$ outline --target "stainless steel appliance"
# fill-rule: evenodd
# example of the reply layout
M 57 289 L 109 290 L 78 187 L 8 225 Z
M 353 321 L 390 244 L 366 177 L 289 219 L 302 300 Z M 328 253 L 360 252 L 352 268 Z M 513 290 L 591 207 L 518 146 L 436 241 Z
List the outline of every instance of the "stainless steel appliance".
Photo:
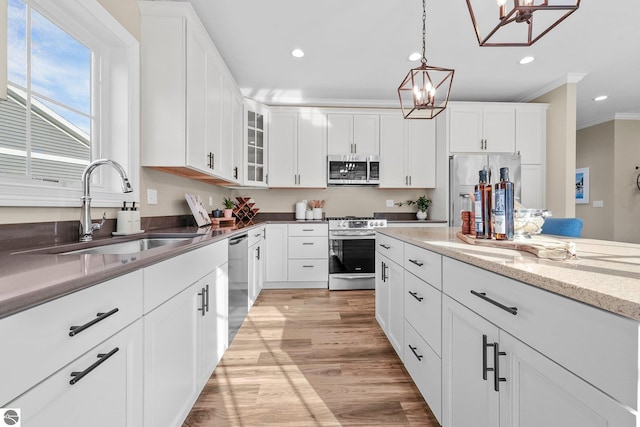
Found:
M 380 161 L 379 156 L 375 155 L 366 156 L 358 155 L 329 155 L 327 162 L 328 174 L 327 172 L 328 185 L 376 185 L 380 183 Z
M 228 298 L 228 343 L 230 344 L 240 328 L 248 313 L 249 302 L 248 295 L 248 234 L 245 233 L 229 239 L 228 248 L 228 281 L 229 285 Z
M 347 217 L 327 217 L 329 225 L 329 290 L 375 289 L 375 229 L 381 227 L 387 227 L 386 219 Z
M 449 225 L 453 227 L 461 226 L 460 210 L 474 210 L 469 197 L 479 179 L 479 171 L 484 168 L 488 171 L 488 182 L 493 185 L 500 180 L 499 168 L 508 166 L 510 179 L 514 184 L 514 197 L 516 201 L 520 201 L 521 191 L 520 179 L 521 173 L 521 162 L 519 154 L 505 154 L 497 153 L 493 154 L 475 154 L 455 155 L 449 156 L 449 203 L 450 207 L 449 218 Z

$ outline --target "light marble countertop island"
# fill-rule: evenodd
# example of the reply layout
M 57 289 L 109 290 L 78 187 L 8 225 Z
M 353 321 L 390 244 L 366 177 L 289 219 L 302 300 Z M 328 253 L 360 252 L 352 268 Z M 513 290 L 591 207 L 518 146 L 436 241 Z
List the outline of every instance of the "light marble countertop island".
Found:
M 377 232 L 399 239 L 407 243 L 439 253 L 443 255 L 564 296 L 635 320 L 640 320 L 640 244 L 627 243 L 580 238 L 551 237 L 575 244 L 576 257 L 565 260 L 551 260 L 539 258 L 532 254 L 516 250 L 467 244 L 456 237 L 457 228 L 416 228 L 404 227 L 377 229 Z

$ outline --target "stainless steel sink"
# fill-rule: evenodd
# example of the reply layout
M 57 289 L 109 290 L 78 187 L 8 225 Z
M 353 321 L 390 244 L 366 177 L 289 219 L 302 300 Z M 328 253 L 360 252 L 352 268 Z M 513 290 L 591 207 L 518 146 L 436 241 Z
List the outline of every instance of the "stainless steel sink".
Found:
M 12 254 L 52 254 L 61 255 L 84 254 L 110 254 L 114 255 L 133 254 L 161 247 L 180 246 L 190 243 L 194 238 L 203 236 L 203 234 L 193 233 L 159 233 L 133 240 L 124 240 L 126 241 L 106 239 L 101 241 L 97 240 L 87 243 L 81 243 L 15 252 Z
M 188 237 L 181 237 L 179 238 L 144 238 L 137 240 L 108 244 L 82 249 L 63 252 L 57 253 L 63 255 L 72 254 L 131 254 L 169 245 L 175 244 L 192 239 Z

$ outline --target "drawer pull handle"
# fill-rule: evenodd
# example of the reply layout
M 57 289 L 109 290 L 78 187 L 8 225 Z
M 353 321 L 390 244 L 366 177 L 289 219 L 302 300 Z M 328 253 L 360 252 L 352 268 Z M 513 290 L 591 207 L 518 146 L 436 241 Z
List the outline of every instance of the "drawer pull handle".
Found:
M 509 307 L 502 304 L 486 296 L 486 293 L 482 292 L 482 293 L 471 290 L 471 293 L 476 296 L 510 313 L 510 314 L 517 315 L 517 307 Z
M 313 229 L 304 229 L 302 231 L 308 232 L 312 232 L 315 230 Z
M 422 297 L 420 297 L 417 295 L 417 291 L 416 293 L 409 291 L 409 294 L 415 298 L 416 300 L 421 301 L 425 298 Z
M 83 377 L 89 373 L 112 356 L 119 351 L 118 346 L 108 353 L 101 353 L 97 355 L 98 359 L 99 359 L 83 371 L 79 372 L 72 372 L 71 374 L 72 378 L 69 383 L 73 385 L 80 381 Z
M 301 244 L 306 245 L 314 245 L 314 243 L 312 242 L 304 242 Z
M 96 318 L 91 321 L 80 326 L 71 326 L 70 329 L 69 336 L 73 337 L 88 328 L 103 320 L 119 311 L 118 307 L 108 312 L 104 313 L 97 313 Z
M 425 264 L 421 262 L 420 262 L 417 260 L 409 259 L 410 262 L 413 263 L 418 266 L 421 267 Z
M 420 362 L 424 356 L 422 355 L 420 355 L 416 352 L 417 348 L 418 347 L 412 347 L 410 344 L 409 347 L 415 356 Z
M 303 265 L 303 268 L 312 268 L 315 266 L 311 265 Z
M 379 246 L 383 247 L 384 249 L 388 249 L 387 250 L 391 248 L 390 246 L 383 244 L 379 244 Z
M 256 234 L 255 233 L 254 237 L 260 237 L 263 235 L 260 233 Z

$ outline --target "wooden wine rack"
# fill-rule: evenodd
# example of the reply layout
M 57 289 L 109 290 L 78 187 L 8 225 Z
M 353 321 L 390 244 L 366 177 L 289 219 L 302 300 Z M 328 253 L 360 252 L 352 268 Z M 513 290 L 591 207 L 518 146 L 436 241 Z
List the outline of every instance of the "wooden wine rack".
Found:
M 254 222 L 254 218 L 260 209 L 254 207 L 255 203 L 250 203 L 251 198 L 243 197 L 236 197 L 236 206 L 233 210 L 233 215 L 237 220 L 237 227 L 241 227 L 255 224 Z

